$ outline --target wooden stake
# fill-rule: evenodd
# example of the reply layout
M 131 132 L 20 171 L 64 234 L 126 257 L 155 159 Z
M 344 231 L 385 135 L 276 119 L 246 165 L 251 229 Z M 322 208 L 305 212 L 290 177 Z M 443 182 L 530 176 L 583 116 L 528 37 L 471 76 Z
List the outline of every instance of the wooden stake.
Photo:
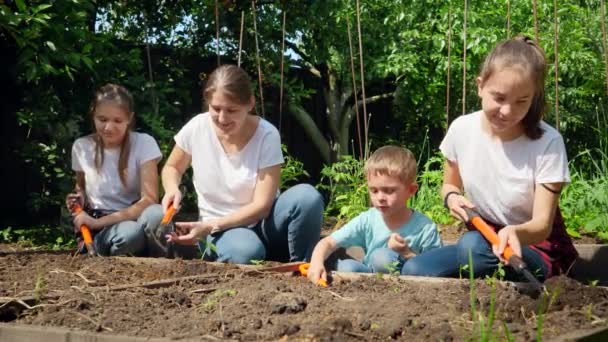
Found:
M 601 0 L 601 23 L 603 39 L 602 42 L 603 44 L 605 68 L 606 84 L 606 95 L 608 95 L 608 45 L 607 41 L 606 24 L 605 20 L 606 14 L 605 4 L 605 0 Z
M 464 0 L 464 9 L 463 32 L 463 69 L 462 92 L 462 115 L 466 114 L 466 84 L 467 66 L 466 62 L 467 50 L 467 4 L 468 0 Z
M 281 131 L 282 119 L 283 104 L 284 82 L 284 62 L 285 40 L 285 32 L 286 16 L 286 12 L 287 11 L 283 10 L 282 32 L 281 51 L 280 75 L 280 87 L 279 110 L 279 132 Z
M 555 89 L 555 126 L 558 131 L 560 130 L 559 104 L 559 92 L 558 87 L 559 83 L 558 78 L 558 69 L 559 65 L 558 50 L 558 43 L 559 39 L 558 38 L 559 32 L 557 12 L 557 0 L 553 0 L 554 10 L 554 53 L 555 57 L 554 62 L 555 63 L 554 67 Z
M 362 143 L 362 139 L 360 125 L 358 98 L 356 82 L 355 78 L 354 57 L 353 52 L 351 32 L 350 25 L 350 17 L 347 21 L 347 29 L 349 45 L 350 59 L 351 73 L 352 79 L 353 95 L 355 103 L 355 107 L 356 123 L 358 142 L 359 148 L 359 159 L 364 158 Z
M 215 0 L 215 16 L 216 36 L 216 50 L 217 60 L 217 64 L 218 68 L 221 64 L 220 59 L 219 45 L 220 43 L 219 36 L 219 17 L 218 4 L 218 0 Z
M 367 158 L 369 154 L 368 133 L 367 115 L 366 106 L 366 100 L 364 80 L 363 58 L 362 41 L 361 29 L 360 18 L 360 1 L 358 0 L 356 2 L 357 26 L 358 32 L 359 54 L 360 70 L 361 86 L 363 106 L 364 131 L 365 153 L 364 159 L 368 159 Z
M 259 47 L 257 29 L 256 8 L 255 4 L 255 0 L 252 0 L 251 5 L 252 3 L 252 11 L 254 31 L 255 41 L 256 55 L 258 74 L 259 92 L 260 96 L 260 106 L 262 114 L 262 117 L 265 117 L 264 101 L 263 94 L 262 74 L 260 58 L 259 51 Z
M 241 20 L 240 29 L 239 42 L 238 57 L 238 61 L 237 65 L 239 68 L 241 64 L 242 46 L 243 39 L 244 23 L 245 15 L 244 11 L 241 11 Z

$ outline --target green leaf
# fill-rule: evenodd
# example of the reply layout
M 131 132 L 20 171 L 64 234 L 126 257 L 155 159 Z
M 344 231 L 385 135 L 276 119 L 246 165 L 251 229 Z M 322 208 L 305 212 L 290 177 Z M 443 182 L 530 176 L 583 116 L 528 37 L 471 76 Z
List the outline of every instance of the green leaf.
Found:
M 576 230 L 571 228 L 567 228 L 567 233 L 571 236 L 575 238 L 580 238 L 583 236 Z
M 15 2 L 18 10 L 20 11 L 18 12 L 25 12 L 26 10 L 26 6 L 23 0 L 16 0 Z
M 54 43 L 50 41 L 46 41 L 45 43 L 51 50 L 55 52 L 56 50 L 57 52 L 57 49 Z

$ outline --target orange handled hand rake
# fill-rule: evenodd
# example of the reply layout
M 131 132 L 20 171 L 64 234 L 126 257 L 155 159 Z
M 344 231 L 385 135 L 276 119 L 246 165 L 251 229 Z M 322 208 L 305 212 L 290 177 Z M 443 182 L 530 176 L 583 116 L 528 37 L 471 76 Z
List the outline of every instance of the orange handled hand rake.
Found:
M 305 263 L 300 265 L 299 266 L 299 271 L 301 275 L 306 277 L 307 276 L 309 267 L 310 267 L 310 263 Z M 322 287 L 327 287 L 328 285 L 326 280 L 322 278 L 319 278 L 317 281 L 317 285 L 321 286 Z
M 82 224 L 79 229 L 84 241 L 89 256 L 96 256 L 96 252 L 94 246 L 91 232 L 88 226 Z M 80 205 L 74 202 L 71 207 L 72 213 L 76 215 L 83 211 Z
M 502 255 L 508 261 L 510 266 L 517 272 L 525 277 L 533 286 L 536 289 L 540 292 L 542 289 L 542 285 L 536 277 L 534 277 L 521 257 L 515 255 L 511 247 L 507 245 Z M 496 246 L 499 244 L 499 239 L 497 234 L 493 228 L 485 222 L 481 216 L 474 210 L 468 208 L 464 208 L 470 222 L 484 237 L 491 245 Z

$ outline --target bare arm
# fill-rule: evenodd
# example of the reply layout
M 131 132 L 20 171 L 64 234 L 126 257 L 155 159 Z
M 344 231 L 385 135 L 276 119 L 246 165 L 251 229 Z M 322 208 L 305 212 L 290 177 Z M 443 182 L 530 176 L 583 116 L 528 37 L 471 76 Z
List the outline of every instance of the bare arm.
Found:
M 178 146 L 175 145 L 161 172 L 162 184 L 165 191 L 165 195 L 163 198 L 162 203 L 163 209 L 166 209 L 170 203 L 173 203 L 174 207 L 178 208 L 182 199 L 182 195 L 179 189 L 179 184 L 181 183 L 181 179 L 186 170 L 191 165 L 191 155 L 186 152 Z
M 329 235 L 318 242 L 313 251 L 311 258 L 310 266 L 308 270 L 308 279 L 316 285 L 319 279 L 323 279 L 327 282 L 327 276 L 326 271 L 324 265 L 325 260 L 338 248 L 336 240 Z
M 255 187 L 253 198 L 251 202 L 232 213 L 223 217 L 217 219 L 213 221 L 214 228 L 219 231 L 233 227 L 249 225 L 267 217 L 272 207 L 279 186 L 281 165 L 275 165 L 259 170 Z
M 547 239 L 551 233 L 554 219 L 559 199 L 559 195 L 552 192 L 537 183 L 534 196 L 532 218 L 527 222 L 517 225 L 512 225 L 522 245 L 529 245 L 539 243 Z M 555 191 L 559 191 L 562 187 L 564 183 L 550 183 L 545 185 Z
M 474 208 L 474 205 L 462 195 L 463 187 L 462 179 L 456 162 L 446 160 L 444 167 L 444 174 L 443 183 L 441 191 L 441 195 L 443 200 L 449 195 L 449 197 L 446 203 L 451 215 L 460 220 L 469 220 L 463 207 L 470 208 Z M 458 194 L 450 194 L 452 192 L 456 192 Z

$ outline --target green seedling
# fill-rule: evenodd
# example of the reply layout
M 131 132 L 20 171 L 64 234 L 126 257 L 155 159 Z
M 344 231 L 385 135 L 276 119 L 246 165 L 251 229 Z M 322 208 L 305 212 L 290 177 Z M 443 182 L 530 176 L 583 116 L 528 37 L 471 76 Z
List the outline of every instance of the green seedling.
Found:
M 204 245 L 204 249 L 201 258 L 204 259 L 207 254 L 209 250 L 214 253 L 218 252 L 217 251 L 217 248 L 213 243 L 207 242 L 206 238 L 203 238 L 198 241 L 203 245 Z
M 392 262 L 385 265 L 385 267 L 389 272 L 389 274 L 393 275 L 398 276 L 402 273 L 399 272 L 401 271 L 399 265 L 400 267 L 400 261 L 398 260 L 396 260 Z
M 39 273 L 37 276 L 35 284 L 34 293 L 34 297 L 36 300 L 36 302 L 39 302 L 42 296 L 42 291 L 43 293 L 46 284 L 43 275 Z
M 250 263 L 257 266 L 262 266 L 267 263 L 266 262 L 265 260 L 261 260 L 254 259 L 250 260 Z
M 225 290 L 217 290 L 210 294 L 205 302 L 198 307 L 208 313 L 214 311 L 216 306 L 219 304 L 222 299 L 228 297 L 232 297 L 236 295 L 237 291 L 233 289 L 229 289 Z

